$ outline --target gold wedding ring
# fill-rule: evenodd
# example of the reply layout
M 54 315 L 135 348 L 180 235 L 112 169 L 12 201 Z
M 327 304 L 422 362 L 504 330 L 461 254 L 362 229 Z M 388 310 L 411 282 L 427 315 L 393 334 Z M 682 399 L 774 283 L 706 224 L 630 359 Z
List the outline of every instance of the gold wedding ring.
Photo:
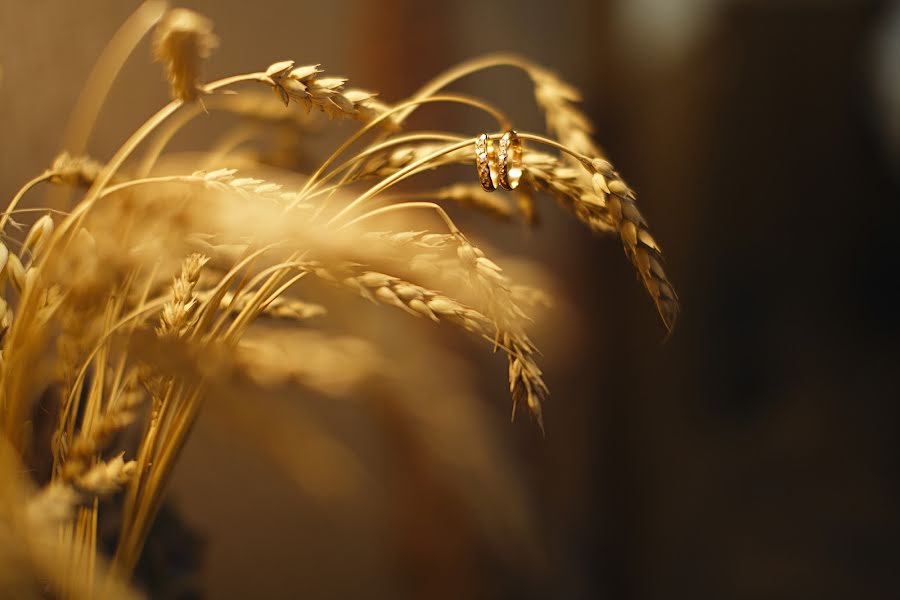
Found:
M 503 135 L 499 141 L 499 149 L 497 155 L 499 166 L 499 183 L 504 189 L 513 190 L 517 188 L 521 179 L 523 171 L 522 152 L 522 142 L 514 130 L 509 130 Z
M 486 191 L 491 192 L 497 188 L 498 182 L 498 174 L 495 167 L 497 159 L 494 147 L 494 141 L 486 134 L 482 134 L 477 140 L 475 145 L 476 161 L 476 167 L 480 183 Z

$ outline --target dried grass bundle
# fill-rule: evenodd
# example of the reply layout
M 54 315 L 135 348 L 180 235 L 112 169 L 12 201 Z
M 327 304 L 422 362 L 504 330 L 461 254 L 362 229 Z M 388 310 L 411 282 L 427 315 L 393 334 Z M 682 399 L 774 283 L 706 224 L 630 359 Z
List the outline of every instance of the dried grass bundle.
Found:
M 590 138 L 591 124 L 576 106 L 578 92 L 545 69 L 514 57 L 491 57 L 450 70 L 409 99 L 389 106 L 370 92 L 346 87 L 346 79 L 324 76 L 319 66 L 282 61 L 256 72 L 200 84 L 200 63 L 217 44 L 209 19 L 180 8 L 165 14 L 153 35 L 154 54 L 165 65 L 174 100 L 147 121 L 106 162 L 64 153 L 16 194 L 1 218 L 0 271 L 0 448 L 5 466 L 43 456 L 45 463 L 26 466 L 50 474 L 36 493 L 11 470 L 0 471 L 0 485 L 13 489 L 0 509 L 0 587 L 30 592 L 50 582 L 57 595 L 79 596 L 105 586 L 123 598 L 129 593 L 96 559 L 101 499 L 116 498 L 122 506 L 113 564 L 115 574 L 127 578 L 135 567 L 181 450 L 204 404 L 285 470 L 311 494 L 352 489 L 365 472 L 351 436 L 336 436 L 313 409 L 299 423 L 285 417 L 299 397 L 375 395 L 381 412 L 374 422 L 448 471 L 444 484 L 457 491 L 476 520 L 496 538 L 526 537 L 527 512 L 483 423 L 484 413 L 461 382 L 447 386 L 439 407 L 416 398 L 417 376 L 397 367 L 382 354 L 394 340 L 370 341 L 334 329 L 336 323 L 363 331 L 371 326 L 346 302 L 354 297 L 469 334 L 505 356 L 513 413 L 523 404 L 543 429 L 543 403 L 549 394 L 529 332 L 532 310 L 551 304 L 545 293 L 515 280 L 455 225 L 444 205 L 511 221 L 517 208 L 528 225 L 537 222 L 537 193 L 548 192 L 595 233 L 617 233 L 669 330 L 677 317 L 677 296 L 662 267 L 662 255 L 636 205 L 636 197 Z M 485 100 L 438 92 L 461 76 L 500 64 L 520 67 L 530 76 L 551 137 L 521 131 L 527 143 L 524 184 L 515 198 L 485 194 L 475 180 L 389 195 L 414 177 L 448 165 L 474 163 L 475 133 L 407 131 L 404 120 L 413 111 L 435 101 L 478 108 L 507 126 L 502 112 Z M 203 110 L 187 103 L 202 94 L 211 108 L 227 110 L 280 132 L 308 131 L 313 120 L 295 109 L 363 123 L 356 132 L 312 170 L 294 173 L 251 164 L 247 173 L 232 168 L 233 148 L 245 138 L 245 129 L 205 155 L 174 160 L 165 176 L 156 168 L 169 140 Z M 67 211 L 42 211 L 19 243 L 6 234 L 24 194 L 44 181 L 85 191 Z M 409 333 L 405 350 L 421 362 L 438 354 L 431 343 Z M 509 508 L 509 514 L 488 513 L 471 488 L 486 487 Z M 287 107 L 276 109 L 238 87 L 241 83 L 271 88 Z M 61 575 L 47 566 L 48 553 L 33 548 L 52 539 L 52 549 L 66 557 Z M 436 229 L 412 227 L 413 215 L 435 217 Z M 36 409 L 42 398 L 54 404 L 43 425 Z M 314 464 L 296 448 L 315 447 L 323 464 Z M 136 447 L 121 444 L 125 433 L 137 436 Z M 30 564 L 23 578 L 13 565 Z

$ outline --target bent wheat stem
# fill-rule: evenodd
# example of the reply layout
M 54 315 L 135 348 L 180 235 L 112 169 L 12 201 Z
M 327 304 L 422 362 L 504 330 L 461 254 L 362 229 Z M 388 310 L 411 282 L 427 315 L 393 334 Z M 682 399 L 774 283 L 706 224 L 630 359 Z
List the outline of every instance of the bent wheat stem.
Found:
M 417 141 L 443 141 L 447 142 L 460 141 L 463 136 L 439 132 L 420 132 L 392 138 L 362 150 L 321 177 L 306 192 L 305 198 L 311 198 L 341 186 L 328 187 L 323 191 L 317 191 L 320 187 L 340 173 L 353 166 L 361 163 L 364 159 L 389 148 Z
M 484 110 L 494 118 L 502 130 L 509 123 L 504 115 L 485 102 L 465 96 L 449 95 L 437 96 L 410 101 L 391 108 L 353 134 L 324 160 L 317 170 L 312 174 L 301 192 L 302 197 L 322 173 L 346 150 L 355 142 L 379 123 L 405 108 L 416 107 L 430 103 L 455 103 L 472 106 Z M 288 207 L 293 209 L 293 205 Z
M 0 233 L 4 230 L 6 224 L 9 220 L 11 215 L 15 210 L 18 204 L 28 191 L 42 182 L 50 180 L 56 173 L 48 170 L 32 179 L 21 188 L 12 199 L 0 218 Z
M 329 224 L 334 223 L 361 203 L 369 199 L 407 177 L 419 168 L 440 157 L 473 145 L 477 138 L 471 138 L 460 142 L 449 145 L 429 154 L 405 167 L 396 173 L 384 179 L 356 198 L 329 220 Z
M 358 224 L 363 221 L 382 215 L 403 210 L 420 208 L 435 210 L 445 223 L 452 234 L 459 234 L 460 230 L 441 206 L 432 202 L 403 202 L 372 210 L 351 220 L 340 227 L 342 229 Z
M 100 112 L 113 83 L 127 60 L 144 37 L 163 16 L 167 8 L 167 3 L 163 0 L 149 0 L 141 4 L 116 32 L 106 46 L 88 76 L 72 111 L 69 123 L 62 137 L 62 149 L 76 155 L 83 153 L 90 135 L 93 130 Z
M 471 74 L 493 67 L 508 66 L 521 69 L 527 73 L 534 67 L 533 63 L 512 54 L 496 54 L 474 59 L 460 64 L 439 75 L 420 88 L 411 98 L 416 99 L 428 97 L 459 79 Z M 396 118 L 402 122 L 408 117 L 412 109 L 407 108 L 399 112 Z

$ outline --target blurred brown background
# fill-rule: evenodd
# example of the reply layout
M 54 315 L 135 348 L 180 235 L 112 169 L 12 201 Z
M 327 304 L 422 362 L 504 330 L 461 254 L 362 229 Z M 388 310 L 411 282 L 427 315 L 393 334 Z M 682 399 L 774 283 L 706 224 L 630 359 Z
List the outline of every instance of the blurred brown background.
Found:
M 223 43 L 207 65 L 210 77 L 256 69 L 283 58 L 319 63 L 390 100 L 403 98 L 435 72 L 482 52 L 511 49 L 554 68 L 583 89 L 599 142 L 635 189 L 681 294 L 684 316 L 669 341 L 615 239 L 595 239 L 548 202 L 538 232 L 497 231 L 505 250 L 539 257 L 562 282 L 564 319 L 581 324 L 567 347 L 545 344 L 552 399 L 546 408 L 548 435 L 543 441 L 527 418 L 502 427 L 539 513 L 538 534 L 549 564 L 543 571 L 497 568 L 505 579 L 474 588 L 486 597 L 619 598 L 888 598 L 900 596 L 900 434 L 896 235 L 900 174 L 900 3 L 861 0 L 557 0 L 553 2 L 425 2 L 410 0 L 322 2 L 220 0 L 183 3 L 212 17 Z M 173 508 L 204 547 L 199 586 L 210 597 L 328 597 L 309 568 L 315 556 L 330 555 L 339 592 L 361 595 L 384 574 L 380 557 L 361 560 L 351 533 L 340 539 L 310 526 L 309 502 L 201 425 L 176 478 Z M 51 160 L 76 93 L 106 41 L 136 4 L 119 0 L 0 0 L 0 192 L 6 198 Z M 111 96 L 90 152 L 103 158 L 167 96 L 145 43 L 130 62 Z M 500 70 L 462 83 L 461 88 L 495 98 L 527 129 L 542 125 L 522 76 Z M 455 553 L 435 551 L 419 565 L 450 598 L 460 574 Z M 492 363 L 480 387 L 499 423 L 507 416 L 502 368 Z M 439 533 L 446 506 L 426 503 L 417 521 Z M 436 110 L 433 117 L 447 127 L 476 130 L 482 123 Z M 159 596 L 182 597 L 174 587 Z

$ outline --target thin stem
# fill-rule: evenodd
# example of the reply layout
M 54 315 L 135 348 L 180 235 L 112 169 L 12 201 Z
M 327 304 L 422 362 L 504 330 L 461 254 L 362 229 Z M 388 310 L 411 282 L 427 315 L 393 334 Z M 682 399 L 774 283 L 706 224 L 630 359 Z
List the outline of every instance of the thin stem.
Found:
M 171 176 L 149 177 L 141 179 L 130 180 L 114 185 L 108 187 L 100 194 L 99 198 L 104 198 L 122 190 L 138 186 L 165 183 L 197 183 L 203 180 L 192 176 L 176 175 Z
M 524 58 L 511 54 L 493 54 L 462 63 L 442 73 L 427 83 L 411 97 L 415 100 L 430 96 L 457 80 L 470 74 L 493 67 L 508 66 L 521 69 L 530 75 L 535 66 Z M 408 108 L 398 113 L 397 118 L 399 122 L 403 122 L 415 108 Z
M 418 173 L 430 162 L 440 157 L 462 149 L 475 142 L 475 137 L 445 147 L 422 158 L 408 165 L 402 169 L 381 181 L 359 196 L 330 219 L 327 224 L 333 223 L 353 209 L 358 205 L 402 180 Z M 553 147 L 574 157 L 588 170 L 590 163 L 589 158 L 551 139 L 539 135 L 521 132 L 518 136 L 522 139 L 540 143 Z M 490 134 L 490 139 L 499 139 L 502 135 L 496 134 Z
M 517 133 L 518 137 L 523 140 L 534 141 L 554 148 L 568 154 L 577 160 L 588 169 L 592 159 L 556 141 L 541 135 L 528 133 Z
M 368 219 L 389 213 L 409 209 L 428 209 L 435 210 L 444 221 L 448 227 L 450 233 L 456 235 L 461 232 L 443 208 L 438 204 L 431 202 L 416 202 L 406 202 L 394 204 L 376 209 L 361 215 L 341 226 L 340 229 L 346 228 Z
M 264 301 L 271 301 L 270 296 L 273 287 L 278 285 L 290 269 L 300 269 L 306 266 L 304 262 L 296 259 L 301 257 L 301 252 L 295 252 L 290 256 L 288 261 L 270 267 L 262 271 L 254 278 L 254 282 L 260 280 L 267 275 L 271 274 L 268 280 L 254 292 L 251 301 L 240 311 L 221 338 L 227 342 L 237 340 L 239 328 L 246 325 L 252 317 L 254 312 L 261 306 Z
M 9 219 L 15 208 L 27 192 L 32 188 L 39 184 L 52 178 L 55 174 L 53 171 L 48 170 L 29 181 L 20 189 L 8 205 L 7 209 L 0 218 L 0 233 L 4 230 L 5 226 Z
M 92 349 L 85 358 L 66 403 L 66 406 L 71 406 L 76 399 L 80 384 L 85 379 L 88 370 L 97 353 L 102 349 L 111 336 L 121 328 L 147 314 L 155 311 L 163 307 L 171 298 L 169 294 L 145 303 L 128 314 L 124 316 L 99 338 Z
M 134 133 L 116 153 L 103 170 L 89 191 L 86 200 L 88 202 L 96 198 L 102 189 L 121 166 L 124 161 L 147 136 L 179 108 L 184 104 L 182 100 L 174 100 L 152 117 Z M 256 72 L 247 74 L 237 75 L 221 79 L 204 86 L 202 91 L 208 94 L 223 88 L 241 82 L 254 81 L 266 83 L 268 79 L 264 72 Z
M 358 163 L 365 158 L 388 148 L 406 143 L 420 141 L 443 141 L 448 142 L 459 141 L 463 139 L 461 135 L 447 134 L 440 132 L 421 132 L 393 138 L 369 147 L 361 151 L 323 176 L 313 185 L 309 189 L 304 199 L 315 197 L 322 192 L 311 193 L 333 178 L 339 173 Z M 326 190 L 337 189 L 333 187 Z
M 496 119 L 501 129 L 505 129 L 508 122 L 505 116 L 490 105 L 479 100 L 459 95 L 445 95 L 413 100 L 395 106 L 367 124 L 351 136 L 327 158 L 311 176 L 295 201 L 286 208 L 292 210 L 317 179 L 342 153 L 367 132 L 396 112 L 411 106 L 417 106 L 428 103 L 439 102 L 457 103 L 476 107 L 489 113 Z
M 16 215 L 26 213 L 50 213 L 62 216 L 67 216 L 71 213 L 64 210 L 41 207 L 33 207 L 31 208 L 21 208 L 16 210 L 0 213 L 0 215 Z
M 96 180 L 88 191 L 80 206 L 85 208 L 81 211 L 78 219 L 68 221 L 60 227 L 60 236 L 68 224 L 69 229 L 77 229 L 84 217 L 85 212 L 100 196 L 102 191 L 125 161 L 148 135 L 164 122 L 185 103 L 177 98 L 161 109 L 132 134 L 104 167 Z M 256 72 L 227 77 L 203 86 L 202 92 L 207 94 L 237 83 L 253 81 L 267 83 L 270 79 L 262 72 Z
M 259 272 L 244 285 L 242 285 L 240 290 L 236 290 L 232 297 L 231 301 L 228 308 L 224 310 L 220 318 L 211 328 L 209 332 L 204 336 L 207 343 L 212 340 L 224 323 L 232 306 L 236 305 L 239 296 L 242 290 L 248 290 L 247 294 L 256 287 L 265 277 L 282 269 L 291 268 L 300 268 L 304 263 L 296 261 L 292 259 L 269 267 Z
M 260 306 L 260 310 L 265 310 L 268 306 L 282 295 L 292 286 L 301 279 L 310 273 L 307 271 L 303 271 L 290 279 L 270 295 Z
M 103 50 L 86 81 L 73 110 L 63 137 L 63 148 L 75 156 L 83 153 L 98 116 L 115 79 L 127 60 L 143 37 L 160 19 L 168 8 L 166 1 L 152 0 L 141 4 L 129 18 L 123 23 Z
M 222 277 L 213 290 L 212 294 L 200 307 L 197 313 L 196 323 L 189 335 L 189 340 L 196 340 L 212 319 L 216 309 L 215 305 L 219 303 L 226 293 L 228 287 L 241 271 L 266 252 L 275 248 L 278 244 L 269 244 L 251 253 L 247 252 L 243 258 L 236 264 Z M 236 297 L 237 291 L 233 297 Z
M 148 147 L 135 172 L 136 177 L 141 178 L 146 177 L 150 172 L 157 162 L 164 149 L 175 135 L 179 131 L 186 125 L 200 114 L 204 112 L 202 106 L 199 103 L 191 105 L 189 109 L 182 111 L 177 118 L 171 119 L 165 128 L 150 142 Z
M 359 196 L 330 219 L 328 223 L 331 224 L 355 208 L 355 207 L 403 179 L 420 167 L 440 157 L 462 149 L 468 146 L 474 145 L 476 138 L 471 138 L 460 142 L 446 146 L 441 149 L 429 154 L 405 167 L 392 175 L 384 179 Z

